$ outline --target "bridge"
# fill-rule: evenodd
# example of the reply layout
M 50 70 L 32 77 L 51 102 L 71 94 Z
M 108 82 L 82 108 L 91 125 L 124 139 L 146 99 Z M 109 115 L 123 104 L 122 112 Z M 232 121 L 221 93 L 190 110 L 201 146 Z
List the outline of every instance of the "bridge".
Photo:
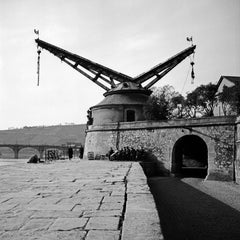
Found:
M 20 150 L 26 148 L 32 148 L 38 150 L 39 154 L 40 154 L 40 158 L 43 158 L 44 151 L 48 149 L 53 149 L 66 150 L 67 148 L 67 146 L 51 145 L 40 145 L 22 144 L 0 144 L 0 148 L 3 147 L 7 147 L 13 150 L 14 154 L 14 158 L 17 159 L 18 159 L 19 153 Z

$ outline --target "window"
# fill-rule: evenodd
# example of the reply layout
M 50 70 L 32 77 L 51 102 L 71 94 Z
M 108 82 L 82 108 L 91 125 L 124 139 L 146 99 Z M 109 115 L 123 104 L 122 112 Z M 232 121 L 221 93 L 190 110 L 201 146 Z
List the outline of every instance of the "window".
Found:
M 127 117 L 126 121 L 128 122 L 135 121 L 135 111 L 133 110 L 127 110 L 126 113 Z

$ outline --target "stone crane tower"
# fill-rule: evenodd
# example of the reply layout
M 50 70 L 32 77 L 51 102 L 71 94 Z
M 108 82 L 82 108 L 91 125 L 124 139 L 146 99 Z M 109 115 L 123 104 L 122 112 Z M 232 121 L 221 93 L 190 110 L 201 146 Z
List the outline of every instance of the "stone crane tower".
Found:
M 88 113 L 89 120 L 88 123 L 90 125 L 87 132 L 85 147 L 86 151 L 93 151 L 99 154 L 105 154 L 109 148 L 108 144 L 102 144 L 103 137 L 105 129 L 104 125 L 109 124 L 116 124 L 116 133 L 119 132 L 118 126 L 120 122 L 125 122 L 144 121 L 145 117 L 143 113 L 143 108 L 152 92 L 150 88 L 187 57 L 195 52 L 196 44 L 180 52 L 162 63 L 158 64 L 148 71 L 141 74 L 135 77 L 131 77 L 127 75 L 94 62 L 46 42 L 39 39 L 35 39 L 38 46 L 38 52 L 40 55 L 40 48 L 48 50 L 50 52 L 77 71 L 105 90 L 104 99 L 96 105 L 91 107 Z M 118 148 L 118 138 L 116 134 L 115 147 Z

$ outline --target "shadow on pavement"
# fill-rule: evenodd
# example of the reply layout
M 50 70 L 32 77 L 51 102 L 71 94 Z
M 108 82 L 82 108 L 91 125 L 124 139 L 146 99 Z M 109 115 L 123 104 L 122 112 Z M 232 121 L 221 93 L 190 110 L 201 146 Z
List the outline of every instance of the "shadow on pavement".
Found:
M 155 200 L 156 205 L 160 219 L 163 233 L 165 240 L 193 240 L 197 239 L 206 240 L 240 240 L 240 213 L 236 210 L 216 199 L 208 195 L 181 181 L 177 178 L 163 177 L 153 177 L 148 179 L 148 183 Z

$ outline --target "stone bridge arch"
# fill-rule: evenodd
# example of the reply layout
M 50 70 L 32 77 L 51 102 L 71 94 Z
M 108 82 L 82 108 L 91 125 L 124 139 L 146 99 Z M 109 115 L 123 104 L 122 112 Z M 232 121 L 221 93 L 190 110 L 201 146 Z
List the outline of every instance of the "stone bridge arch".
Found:
M 2 147 L 3 148 L 11 149 L 13 152 L 15 160 L 19 158 L 19 153 L 23 150 L 27 148 L 32 149 L 34 149 L 35 150 L 29 153 L 32 155 L 38 154 L 37 155 L 41 158 L 39 159 L 43 159 L 44 155 L 44 151 L 48 150 L 49 149 L 59 150 L 63 152 L 66 152 L 66 148 L 65 146 L 49 145 L 32 145 L 14 144 L 0 144 L 0 151 Z M 10 154 L 7 155 L 9 156 L 6 156 L 8 159 Z M 28 155 L 27 157 L 29 157 Z
M 36 155 L 35 154 L 39 156 L 42 155 L 40 149 L 39 151 L 39 147 L 25 146 L 27 147 L 23 147 L 19 148 L 18 153 L 18 158 L 29 158 L 29 155 L 34 156 L 32 155 Z
M 177 176 L 203 177 L 206 178 L 208 171 L 208 148 L 206 142 L 200 136 L 192 134 L 188 134 L 181 137 L 174 143 L 172 151 L 172 160 L 171 173 Z
M 7 146 L 0 146 L 0 151 L 1 155 L 0 153 L 0 158 L 14 158 L 15 156 L 15 152 L 13 147 Z

